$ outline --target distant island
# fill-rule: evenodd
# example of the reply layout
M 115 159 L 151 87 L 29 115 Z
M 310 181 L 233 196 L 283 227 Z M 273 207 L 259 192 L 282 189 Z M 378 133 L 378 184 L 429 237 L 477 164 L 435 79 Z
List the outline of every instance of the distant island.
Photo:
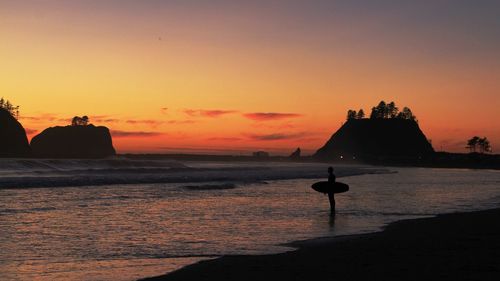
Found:
M 60 126 L 48 128 L 31 139 L 31 148 L 35 157 L 46 158 L 103 158 L 117 154 L 112 144 L 112 140 L 110 132 L 108 128 L 101 126 L 97 127 L 88 123 L 88 116 L 79 117 L 74 117 L 71 125 L 62 127 Z
M 417 160 L 424 158 L 428 158 L 434 154 L 434 150 L 424 134 L 420 129 L 416 121 L 404 119 L 350 119 L 336 132 L 332 136 L 323 147 L 321 147 L 312 157 L 321 160 L 363 160 L 367 161 L 376 160 L 396 159 Z
M 347 114 L 347 122 L 336 132 L 332 136 L 323 147 L 321 147 L 312 157 L 321 160 L 338 160 L 342 159 L 349 160 L 377 161 L 392 160 L 398 160 L 415 161 L 431 157 L 435 152 L 431 144 L 420 129 L 416 118 L 407 106 L 400 113 L 394 102 L 387 104 L 382 100 L 378 106 L 372 108 L 370 118 L 364 118 L 364 112 L 362 109 L 357 112 L 353 110 L 349 110 Z
M 19 106 L 15 106 L 9 101 L 0 97 L 0 157 L 23 158 L 27 157 L 48 158 L 105 158 L 116 154 L 109 129 L 102 126 L 97 127 L 89 123 L 89 119 L 86 115 L 82 117 L 76 116 L 72 119 L 71 125 L 62 127 L 60 126 L 48 128 L 41 133 L 37 135 L 29 142 L 24 128 L 18 120 L 19 116 Z
M 348 110 L 346 123 L 337 131 L 330 138 L 312 157 L 313 161 L 355 163 L 363 163 L 379 165 L 438 167 L 476 168 L 487 168 L 500 169 L 500 156 L 486 153 L 491 151 L 491 147 L 486 137 L 481 138 L 476 136 L 467 141 L 467 147 L 472 153 L 459 153 L 435 152 L 431 143 L 419 127 L 417 119 L 409 107 L 405 107 L 400 111 L 394 102 L 386 103 L 382 100 L 377 106 L 373 107 L 369 118 L 365 118 L 364 110 Z

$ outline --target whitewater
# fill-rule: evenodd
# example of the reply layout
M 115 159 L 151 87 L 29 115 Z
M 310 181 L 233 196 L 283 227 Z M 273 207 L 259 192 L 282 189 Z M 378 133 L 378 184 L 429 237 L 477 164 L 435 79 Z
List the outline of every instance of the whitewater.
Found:
M 194 182 L 225 181 L 223 182 L 255 182 L 267 180 L 302 178 L 319 178 L 325 175 L 325 164 L 282 162 L 192 162 L 182 162 L 170 160 L 139 160 L 122 158 L 92 160 L 82 159 L 9 159 L 0 160 L 0 188 L 54 187 L 96 185 L 123 184 L 155 183 Z M 364 166 L 351 166 L 346 168 L 340 166 L 336 171 L 339 176 L 381 172 L 385 170 Z

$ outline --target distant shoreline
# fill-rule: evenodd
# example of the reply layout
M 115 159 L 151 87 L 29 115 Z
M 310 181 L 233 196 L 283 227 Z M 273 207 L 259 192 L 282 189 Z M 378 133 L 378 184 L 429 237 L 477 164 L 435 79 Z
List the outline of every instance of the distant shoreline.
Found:
M 286 156 L 277 156 L 261 157 L 237 155 L 216 155 L 194 154 L 119 154 L 118 157 L 123 157 L 131 159 L 146 159 L 150 160 L 159 159 L 169 159 L 181 161 L 196 161 L 249 162 L 286 162 L 309 163 L 329 163 L 335 165 L 357 164 L 362 165 L 408 167 L 448 168 L 481 169 L 500 169 L 500 154 L 459 153 L 437 152 L 432 155 L 421 159 L 415 159 L 388 157 L 374 157 L 370 159 L 362 160 L 343 159 L 331 160 L 332 161 L 315 159 L 311 156 L 303 156 L 297 159 L 293 159 Z
M 120 159 L 141 160 L 162 160 L 212 162 L 257 162 L 306 163 L 312 163 L 329 165 L 368 165 L 378 167 L 411 167 L 434 168 L 486 169 L 500 170 L 500 154 L 460 153 L 436 152 L 433 155 L 418 159 L 414 159 L 391 157 L 375 157 L 364 159 L 317 159 L 310 156 L 302 156 L 297 158 L 293 158 L 286 156 L 276 156 L 258 157 L 250 155 L 225 155 L 203 154 L 134 154 L 130 153 L 126 154 L 119 154 L 104 158 L 48 158 L 26 157 L 12 157 L 0 159 L 0 162 L 5 159 L 36 160 L 108 160 Z
M 345 158 L 337 159 L 318 159 L 311 156 L 301 156 L 293 158 L 288 156 L 272 156 L 261 157 L 249 155 L 229 155 L 207 154 L 185 154 L 181 153 L 157 154 L 149 154 L 131 153 L 119 154 L 103 158 L 68 158 L 64 157 L 54 158 L 32 157 L 7 157 L 2 159 L 15 159 L 34 160 L 38 159 L 49 160 L 102 160 L 119 159 L 142 160 L 164 160 L 191 161 L 238 162 L 278 162 L 301 163 L 321 163 L 335 165 L 364 165 L 392 167 L 416 167 L 439 168 L 489 169 L 500 170 L 500 154 L 460 153 L 437 152 L 420 158 L 410 158 L 390 156 L 376 156 L 360 159 L 349 159 Z
M 202 261 L 162 276 L 143 279 L 144 281 L 175 280 L 326 280 L 500 280 L 500 224 L 496 223 L 500 220 L 500 209 L 440 215 L 430 218 L 404 220 L 391 223 L 381 232 L 358 235 L 315 239 L 293 243 L 298 249 L 292 252 L 270 255 L 257 255 L 225 256 L 212 260 Z

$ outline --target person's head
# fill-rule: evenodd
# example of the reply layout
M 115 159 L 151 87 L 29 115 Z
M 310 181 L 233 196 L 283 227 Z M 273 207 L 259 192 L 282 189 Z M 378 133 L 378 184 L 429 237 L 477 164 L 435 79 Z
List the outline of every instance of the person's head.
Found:
M 329 168 L 328 166 L 328 173 L 331 174 L 332 174 L 334 169 L 332 169 L 334 168 L 330 166 Z

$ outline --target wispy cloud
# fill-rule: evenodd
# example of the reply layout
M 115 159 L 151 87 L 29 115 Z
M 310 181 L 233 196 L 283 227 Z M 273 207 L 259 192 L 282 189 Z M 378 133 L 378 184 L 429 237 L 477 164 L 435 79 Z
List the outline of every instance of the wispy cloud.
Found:
M 236 113 L 238 111 L 230 110 L 203 110 L 202 112 L 201 110 L 201 115 L 204 116 L 209 117 L 213 117 L 211 118 L 217 117 L 228 114 Z
M 171 124 L 190 124 L 197 123 L 197 121 L 193 120 L 168 120 L 170 121 L 166 121 L 166 123 Z
M 195 109 L 197 110 L 191 109 L 185 109 L 183 112 L 187 115 L 193 117 L 204 117 L 215 118 L 220 117 L 224 115 L 236 113 L 239 111 L 231 110 L 213 110 Z
M 149 125 L 153 127 L 159 126 L 159 125 L 163 124 L 163 121 L 159 120 L 149 119 L 140 119 L 134 120 L 136 119 L 125 120 L 126 123 L 131 124 L 137 125 L 140 124 L 145 125 Z
M 164 135 L 165 134 L 161 132 L 141 131 L 126 131 L 116 130 L 112 130 L 111 133 L 112 136 L 117 138 L 122 137 L 152 137 Z
M 121 120 L 117 118 L 113 118 L 112 116 L 108 115 L 95 115 L 89 117 L 89 121 L 92 123 L 116 123 L 121 121 Z
M 287 130 L 294 129 L 298 128 L 298 125 L 296 125 L 288 121 L 283 123 L 269 122 L 255 122 L 251 124 L 252 127 L 257 128 L 266 128 L 276 130 Z
M 225 154 L 238 153 L 247 152 L 250 150 L 247 148 L 230 148 L 224 147 L 226 148 L 212 147 L 158 147 L 158 149 L 160 149 L 168 153 L 200 153 L 209 154 L 213 153 L 218 154 Z
M 250 134 L 246 135 L 249 139 L 257 141 L 274 141 L 281 140 L 298 139 L 303 137 L 307 135 L 304 133 L 294 133 L 290 134 L 282 133 L 274 133 L 272 134 Z
M 20 116 L 20 119 L 38 123 L 49 122 L 58 122 L 65 123 L 62 125 L 69 125 L 71 122 L 73 117 L 62 117 L 56 114 L 50 113 L 42 113 L 42 114 L 27 116 Z M 109 115 L 90 115 L 89 118 L 90 123 L 114 123 L 122 121 Z
M 208 141 L 238 141 L 242 140 L 242 138 L 234 137 L 212 137 L 210 138 L 205 139 Z
M 243 114 L 243 116 L 249 119 L 257 121 L 266 121 L 279 120 L 284 119 L 301 117 L 303 116 L 302 114 L 294 113 L 286 113 L 266 112 L 257 112 L 255 113 L 249 113 Z
M 34 122 L 45 122 L 50 121 L 48 122 L 56 121 L 60 121 L 61 118 L 56 115 L 57 114 L 47 113 L 43 113 L 41 114 L 30 116 L 25 116 L 21 115 L 19 118 L 22 120 L 28 120 Z

